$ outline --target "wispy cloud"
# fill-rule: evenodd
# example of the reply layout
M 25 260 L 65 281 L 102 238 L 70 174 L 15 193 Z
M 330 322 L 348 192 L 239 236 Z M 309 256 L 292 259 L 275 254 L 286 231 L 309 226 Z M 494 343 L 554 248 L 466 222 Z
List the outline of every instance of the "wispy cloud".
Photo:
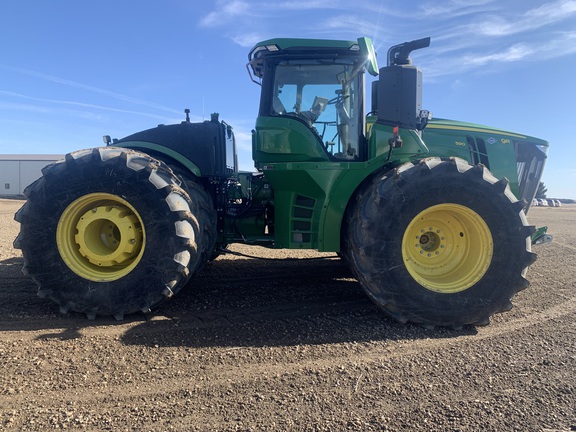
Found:
M 349 4 L 339 0 L 298 0 L 274 2 L 262 1 L 253 1 L 249 2 L 242 0 L 218 0 L 216 3 L 216 9 L 200 19 L 199 24 L 204 27 L 224 27 L 234 20 L 240 20 L 244 18 L 267 17 L 274 17 L 278 18 L 278 14 L 284 11 L 292 11 L 301 12 L 313 10 L 320 10 L 324 11 L 328 10 L 349 8 Z M 260 20 L 259 24 L 263 25 L 266 23 Z
M 453 15 L 442 17 L 440 8 L 434 5 L 438 23 L 431 33 L 434 47 L 434 55 L 429 52 L 421 54 L 424 60 L 421 64 L 428 79 L 473 71 L 484 73 L 500 70 L 507 65 L 549 60 L 576 53 L 576 39 L 573 22 L 576 17 L 576 0 L 556 0 L 531 8 L 524 2 L 513 5 L 501 2 L 495 3 L 488 1 L 483 5 L 481 1 L 474 4 L 466 2 L 466 7 L 482 6 L 481 12 L 464 19 L 453 20 Z M 453 1 L 447 4 L 443 4 L 444 10 L 464 11 L 458 3 Z
M 349 3 L 337 0 L 295 0 L 293 1 L 281 2 L 276 5 L 282 9 L 304 10 L 319 9 L 332 9 L 346 7 Z
M 20 111 L 45 114 L 51 111 L 49 108 L 43 106 L 27 104 L 23 103 L 13 102 L 0 101 L 0 110 L 8 110 L 12 112 L 16 111 Z
M 356 37 L 364 35 L 372 35 L 377 34 L 381 30 L 377 22 L 372 20 L 368 20 L 364 17 L 352 14 L 342 14 L 327 18 L 322 21 L 322 28 L 333 33 L 337 32 L 341 34 L 352 34 Z
M 211 12 L 200 20 L 200 25 L 206 27 L 215 27 L 228 24 L 227 23 L 232 19 L 244 16 L 249 16 L 254 9 L 246 2 L 241 0 L 223 1 L 221 0 L 217 2 L 217 10 Z
M 471 65 L 482 65 L 491 62 L 504 62 L 537 61 L 548 60 L 571 54 L 576 53 L 576 31 L 571 32 L 560 32 L 552 34 L 551 40 L 530 43 L 524 42 L 512 45 L 501 52 L 492 54 L 469 56 L 465 57 L 464 63 Z
M 4 65 L 0 65 L 0 68 L 46 81 L 70 87 L 76 88 L 103 95 L 119 100 L 137 105 L 144 106 L 158 110 L 175 114 L 179 114 L 180 112 L 169 107 L 159 104 L 125 95 L 115 92 L 97 87 L 43 73 L 26 69 Z
M 531 47 L 524 43 L 520 43 L 509 47 L 506 50 L 492 54 L 467 56 L 463 60 L 463 66 L 479 66 L 494 62 L 516 62 L 528 58 L 536 52 L 535 48 Z
M 267 36 L 259 33 L 252 32 L 250 33 L 245 33 L 232 36 L 232 40 L 237 44 L 241 46 L 241 47 L 250 48 L 260 41 L 267 39 Z
M 456 75 L 473 70 L 478 70 L 486 73 L 495 70 L 501 70 L 504 65 L 509 64 L 547 61 L 569 55 L 576 54 L 576 31 L 571 32 L 559 32 L 551 34 L 551 39 L 544 41 L 514 43 L 510 45 L 504 45 L 502 49 L 496 52 L 484 46 L 476 47 L 472 50 L 464 50 L 460 53 L 439 57 L 429 56 L 421 65 L 425 71 L 425 76 L 430 79 L 443 76 Z
M 495 1 L 496 0 L 480 0 L 460 1 L 455 0 L 451 1 L 441 2 L 436 1 L 423 3 L 419 6 L 418 10 L 420 17 L 424 17 L 428 19 L 433 18 L 438 18 L 442 19 L 447 17 L 454 18 L 460 18 L 469 15 L 476 14 L 480 12 L 495 11 L 501 9 Z
M 0 96 L 4 96 L 8 98 L 16 98 L 35 102 L 35 104 L 28 104 L 16 103 L 8 101 L 0 101 L 0 109 L 12 109 L 47 113 L 54 110 L 48 107 L 51 105 L 62 106 L 66 106 L 88 110 L 94 110 L 129 114 L 148 117 L 163 121 L 167 120 L 166 116 L 146 112 L 122 109 L 105 106 L 73 101 L 40 98 L 4 90 L 0 90 Z M 74 112 L 80 113 L 77 109 Z
M 531 9 L 519 15 L 513 16 L 510 11 L 503 16 L 495 15 L 485 15 L 480 22 L 471 24 L 474 30 L 477 34 L 488 36 L 503 36 L 516 34 L 535 30 L 555 23 L 567 19 L 576 14 L 576 0 L 561 0 L 553 2 L 546 3 L 536 8 Z
M 338 32 L 352 32 L 356 35 L 365 28 L 373 30 L 378 24 L 373 15 L 361 21 L 359 17 L 363 11 L 377 12 L 382 10 L 382 6 L 364 5 L 354 5 L 355 13 L 350 13 L 350 3 L 340 0 L 298 0 L 274 2 L 262 1 L 224 0 L 217 0 L 216 9 L 203 17 L 199 21 L 200 27 L 226 29 L 223 34 L 234 42 L 244 47 L 248 47 L 261 40 L 282 35 L 297 33 L 298 37 L 313 37 L 324 34 Z M 301 28 L 288 27 L 283 24 L 293 21 L 300 22 Z M 291 19 L 287 20 L 283 14 L 291 14 Z M 254 27 L 255 22 L 259 23 L 255 32 Z M 333 13 L 341 14 L 334 17 Z M 341 11 L 348 11 L 345 15 Z
M 568 55 L 575 54 L 576 52 L 576 31 L 569 32 L 559 32 L 555 34 L 555 37 L 539 46 L 538 57 L 541 60 L 547 60 Z
M 216 9 L 201 20 L 200 24 L 225 29 L 222 34 L 242 47 L 250 47 L 260 40 L 286 36 L 337 39 L 354 39 L 359 36 L 371 36 L 382 60 L 388 47 L 399 42 L 432 35 L 432 50 L 415 53 L 428 78 L 478 70 L 484 73 L 494 70 L 501 70 L 503 66 L 570 55 L 576 53 L 576 42 L 573 29 L 576 25 L 576 0 L 552 0 L 544 2 L 517 0 L 503 2 L 495 0 L 449 0 L 441 2 L 428 0 L 410 6 L 394 7 L 393 3 L 375 2 L 352 4 L 339 0 L 299 0 L 271 2 L 253 0 L 247 7 L 247 0 L 217 0 Z

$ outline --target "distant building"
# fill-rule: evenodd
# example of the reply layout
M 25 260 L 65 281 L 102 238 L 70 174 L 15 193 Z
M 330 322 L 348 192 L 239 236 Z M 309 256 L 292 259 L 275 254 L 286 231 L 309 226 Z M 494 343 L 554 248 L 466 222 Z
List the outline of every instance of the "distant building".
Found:
M 25 188 L 31 183 L 42 176 L 41 169 L 47 165 L 53 162 L 64 158 L 64 155 L 46 154 L 41 155 L 21 154 L 15 154 L 13 155 L 0 155 L 0 195 L 9 196 L 18 196 L 22 195 Z

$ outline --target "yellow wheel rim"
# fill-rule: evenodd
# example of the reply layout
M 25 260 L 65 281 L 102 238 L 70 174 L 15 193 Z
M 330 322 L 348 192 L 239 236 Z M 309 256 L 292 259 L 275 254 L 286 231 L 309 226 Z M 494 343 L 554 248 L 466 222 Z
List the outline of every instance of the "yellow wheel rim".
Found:
M 405 266 L 412 277 L 422 286 L 432 291 L 442 293 L 454 293 L 463 291 L 471 287 L 481 279 L 489 268 L 493 254 L 493 240 L 490 230 L 482 218 L 475 212 L 467 207 L 456 204 L 439 204 L 422 211 L 409 224 L 404 234 L 402 242 L 402 255 Z
M 86 279 L 95 281 L 104 282 L 116 280 L 130 273 L 137 265 L 143 255 L 145 240 L 144 224 L 139 214 L 127 201 L 115 195 L 104 193 L 93 193 L 81 197 L 72 202 L 63 212 L 58 223 L 56 237 L 59 252 L 66 265 L 76 274 Z

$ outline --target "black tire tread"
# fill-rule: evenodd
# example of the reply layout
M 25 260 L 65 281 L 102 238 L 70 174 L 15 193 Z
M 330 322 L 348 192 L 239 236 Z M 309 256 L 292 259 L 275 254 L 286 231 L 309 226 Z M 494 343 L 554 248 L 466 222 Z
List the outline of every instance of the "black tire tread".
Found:
M 21 229 L 13 245 L 22 250 L 24 258 L 23 272 L 33 278 L 38 286 L 38 295 L 48 297 L 60 305 L 61 312 L 75 311 L 84 313 L 91 319 L 98 315 L 113 315 L 119 320 L 126 314 L 140 310 L 147 311 L 178 292 L 198 266 L 200 258 L 197 242 L 201 237 L 199 224 L 190 207 L 190 197 L 180 186 L 180 182 L 167 165 L 143 153 L 116 147 L 103 147 L 68 153 L 64 159 L 49 165 L 42 170 L 43 176 L 27 187 L 24 192 L 27 201 L 14 217 L 21 225 Z M 60 214 L 68 204 L 78 197 L 93 192 L 106 192 L 121 195 L 126 193 L 148 205 L 146 230 L 152 232 L 160 227 L 170 237 L 162 243 L 161 262 L 148 262 L 140 274 L 149 272 L 151 281 L 141 280 L 113 281 L 97 287 L 104 292 L 101 299 L 89 298 L 80 293 L 86 286 L 99 284 L 81 278 L 68 269 L 62 260 L 55 245 L 55 230 Z M 137 291 L 131 290 L 129 285 L 142 285 Z M 146 245 L 145 256 L 148 250 L 160 244 Z M 132 188 L 124 193 L 122 187 Z M 162 213 L 162 220 L 156 219 Z M 155 214 L 155 208 L 161 208 Z
M 525 276 L 527 267 L 535 261 L 537 255 L 531 252 L 529 239 L 535 228 L 528 225 L 523 211 L 524 203 L 516 199 L 509 187 L 507 179 L 498 180 L 481 164 L 472 166 L 460 158 L 428 158 L 404 164 L 391 171 L 377 174 L 363 185 L 347 210 L 343 227 L 343 240 L 342 251 L 353 272 L 370 298 L 388 314 L 401 323 L 411 322 L 424 326 L 443 326 L 457 329 L 465 325 L 487 325 L 492 314 L 511 309 L 511 299 L 516 293 L 530 285 Z M 418 200 L 429 200 L 433 202 L 434 198 L 423 197 L 434 182 L 438 183 L 444 176 L 453 182 L 465 184 L 459 189 L 470 193 L 462 197 L 455 197 L 455 192 L 443 191 L 439 185 L 434 191 L 440 191 L 446 199 L 461 200 L 464 205 L 477 206 L 474 187 L 482 190 L 492 201 L 490 209 L 499 212 L 498 217 L 502 218 L 502 228 L 492 236 L 497 237 L 499 248 L 514 251 L 514 257 L 505 257 L 505 253 L 499 253 L 498 257 L 509 260 L 511 274 L 491 275 L 489 281 L 486 276 L 467 292 L 485 283 L 484 293 L 489 293 L 490 301 L 478 298 L 478 303 L 486 303 L 468 310 L 434 311 L 440 305 L 448 305 L 446 294 L 420 293 L 424 298 L 431 299 L 432 304 L 426 305 L 423 299 L 418 308 L 405 298 L 404 287 L 394 287 L 394 283 L 417 285 L 410 292 L 428 291 L 421 287 L 409 276 L 403 264 L 400 251 L 390 249 L 394 243 L 393 235 L 403 236 L 402 224 L 407 225 L 406 219 L 414 216 L 420 211 L 412 210 L 419 205 Z M 474 300 L 469 298 L 461 301 L 470 307 Z M 420 196 L 411 196 L 410 191 L 422 191 Z M 400 253 L 400 259 L 388 257 Z M 415 214 L 409 217 L 405 212 L 411 212 Z M 503 267 L 494 265 L 494 271 Z
M 198 264 L 196 270 L 200 271 L 211 259 L 214 252 L 216 241 L 216 211 L 211 198 L 209 195 L 196 179 L 191 178 L 188 176 L 182 176 L 183 186 L 190 197 L 193 212 L 197 217 L 199 225 L 199 233 L 203 240 L 199 243 L 203 246 L 199 252 Z

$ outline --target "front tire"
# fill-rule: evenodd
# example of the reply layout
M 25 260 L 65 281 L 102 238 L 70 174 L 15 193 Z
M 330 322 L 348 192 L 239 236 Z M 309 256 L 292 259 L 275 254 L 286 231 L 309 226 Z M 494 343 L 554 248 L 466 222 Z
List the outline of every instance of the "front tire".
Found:
M 506 179 L 498 181 L 483 165 L 471 166 L 461 159 L 430 158 L 405 164 L 386 174 L 377 176 L 360 190 L 355 203 L 348 210 L 343 233 L 343 251 L 349 264 L 366 292 L 381 308 L 400 322 L 411 322 L 426 326 L 445 326 L 458 328 L 466 324 L 483 325 L 488 323 L 491 315 L 512 308 L 510 299 L 529 284 L 525 277 L 526 269 L 537 257 L 530 250 L 530 236 L 535 228 L 528 225 L 523 211 L 524 203 L 518 201 L 511 192 Z
M 198 221 L 191 211 L 190 197 L 180 186 L 180 182 L 165 164 L 145 154 L 121 148 L 107 147 L 73 152 L 64 159 L 43 169 L 43 176 L 24 190 L 28 200 L 14 217 L 22 226 L 14 245 L 22 250 L 25 262 L 23 271 L 37 282 L 40 296 L 52 298 L 65 313 L 70 310 L 84 313 L 90 318 L 100 315 L 112 315 L 121 320 L 125 314 L 141 310 L 145 312 L 179 291 L 200 263 L 201 238 Z

